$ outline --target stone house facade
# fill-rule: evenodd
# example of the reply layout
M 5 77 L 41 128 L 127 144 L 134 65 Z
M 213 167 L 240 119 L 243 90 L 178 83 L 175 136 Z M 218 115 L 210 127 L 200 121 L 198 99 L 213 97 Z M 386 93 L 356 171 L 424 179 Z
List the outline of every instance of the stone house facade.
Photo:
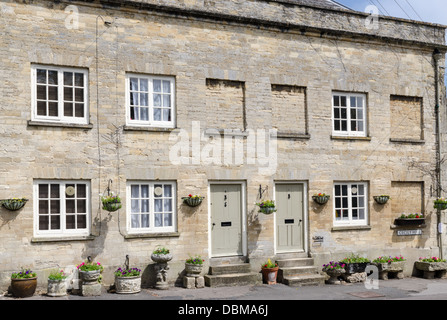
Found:
M 104 284 L 113 284 L 113 271 L 129 257 L 131 265 L 145 269 L 145 286 L 153 283 L 150 254 L 158 246 L 168 247 L 175 257 L 170 263 L 169 281 L 178 282 L 188 255 L 201 255 L 207 265 L 221 263 L 228 257 L 248 263 L 255 272 L 265 260 L 302 253 L 313 257 L 317 266 L 352 253 L 373 257 L 402 254 L 408 259 L 407 274 L 411 274 L 412 261 L 422 256 L 443 254 L 445 230 L 437 231 L 446 221 L 432 206 L 442 181 L 432 170 L 440 167 L 445 139 L 445 88 L 441 82 L 446 48 L 444 26 L 384 17 L 375 22 L 368 14 L 348 10 L 330 1 L 276 0 L 211 1 L 207 0 L 61 1 L 0 1 L 2 27 L 0 55 L 0 198 L 24 197 L 30 200 L 19 212 L 0 208 L 0 289 L 7 289 L 11 272 L 26 266 L 39 273 L 41 285 L 45 282 L 44 275 L 56 267 L 70 270 L 88 257 L 105 265 Z M 426 221 L 419 235 L 400 235 L 394 221 L 401 213 L 425 213 Z M 102 209 L 100 195 L 112 191 L 120 196 L 124 207 L 112 214 Z M 260 214 L 255 203 L 274 198 L 279 210 L 273 215 Z M 201 205 L 191 208 L 181 202 L 188 194 L 205 196 Z M 312 194 L 327 193 L 331 198 L 324 206 L 312 201 Z M 391 200 L 385 205 L 376 204 L 373 195 L 390 194 Z

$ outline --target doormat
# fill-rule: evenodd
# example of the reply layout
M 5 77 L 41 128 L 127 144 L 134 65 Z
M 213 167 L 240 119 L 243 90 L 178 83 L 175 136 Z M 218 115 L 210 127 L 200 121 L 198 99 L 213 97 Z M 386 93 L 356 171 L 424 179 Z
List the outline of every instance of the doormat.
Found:
M 385 297 L 385 295 L 384 295 L 370 291 L 368 291 L 364 292 L 348 293 L 351 295 L 362 298 L 372 298 Z

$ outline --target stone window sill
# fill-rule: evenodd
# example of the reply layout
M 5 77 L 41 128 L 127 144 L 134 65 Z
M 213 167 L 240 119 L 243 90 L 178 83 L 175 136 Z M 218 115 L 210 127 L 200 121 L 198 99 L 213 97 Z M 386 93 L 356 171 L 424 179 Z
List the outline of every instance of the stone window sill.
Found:
M 27 126 L 32 126 L 57 127 L 65 128 L 84 129 L 91 129 L 93 128 L 93 124 L 78 124 L 70 123 L 54 122 L 36 121 L 28 120 L 27 124 L 29 125 Z
M 282 132 L 278 131 L 276 135 L 277 138 L 286 139 L 300 139 L 307 140 L 311 138 L 312 137 L 308 134 L 304 134 L 289 132 Z
M 390 140 L 389 141 L 394 143 L 411 144 L 425 144 L 425 140 L 419 139 L 406 139 L 390 138 Z
M 365 226 L 336 226 L 332 227 L 331 231 L 358 231 L 371 230 L 371 226 L 367 225 Z
M 165 233 L 152 233 L 142 234 L 144 233 L 127 234 L 123 237 L 126 239 L 131 239 L 148 238 L 152 238 L 171 237 L 179 237 L 181 233 L 177 232 L 167 232 Z
M 337 136 L 331 135 L 331 139 L 334 140 L 350 140 L 367 141 L 371 141 L 371 137 L 367 137 L 351 136 Z
M 77 241 L 90 241 L 95 239 L 96 237 L 92 235 L 88 236 L 79 236 L 59 237 L 34 237 L 31 239 L 31 243 L 51 242 L 58 242 Z
M 171 132 L 177 129 L 175 128 L 171 128 L 153 127 L 140 126 L 128 125 L 124 125 L 123 128 L 124 131 L 137 131 L 156 132 Z

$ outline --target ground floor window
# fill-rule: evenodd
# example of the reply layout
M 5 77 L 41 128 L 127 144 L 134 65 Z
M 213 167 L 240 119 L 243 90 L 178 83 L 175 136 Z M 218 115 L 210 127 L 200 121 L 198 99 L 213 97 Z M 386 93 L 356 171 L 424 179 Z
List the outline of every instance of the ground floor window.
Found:
M 366 225 L 368 212 L 367 207 L 367 184 L 363 182 L 355 182 L 351 183 L 334 183 L 334 225 Z
M 127 192 L 129 200 L 127 205 L 128 221 L 128 232 L 174 232 L 176 228 L 176 217 L 175 202 L 176 186 L 174 182 L 128 182 L 127 187 Z
M 35 223 L 35 234 L 41 236 L 59 236 L 90 235 L 90 182 L 83 181 L 39 180 L 34 181 L 34 199 L 35 207 L 34 211 Z

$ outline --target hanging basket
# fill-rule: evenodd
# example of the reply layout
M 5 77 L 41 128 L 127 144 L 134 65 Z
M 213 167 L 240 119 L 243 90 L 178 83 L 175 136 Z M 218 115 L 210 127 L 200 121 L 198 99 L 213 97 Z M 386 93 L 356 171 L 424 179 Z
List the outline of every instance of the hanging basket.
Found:
M 28 199 L 23 198 L 17 199 L 12 198 L 14 199 L 9 199 L 1 200 L 1 205 L 5 208 L 11 211 L 16 211 L 20 209 L 25 205 L 28 200 Z
M 120 209 L 122 206 L 121 202 L 103 202 L 103 209 L 110 212 L 114 212 Z
M 273 213 L 277 211 L 276 207 L 260 207 L 259 212 L 264 213 L 262 214 L 266 214 L 268 215 Z
M 326 204 L 328 201 L 330 197 L 329 195 L 314 195 L 313 197 L 312 195 L 312 199 L 317 203 L 321 205 Z
M 183 202 L 189 206 L 191 207 L 195 207 L 201 204 L 204 198 L 204 197 L 199 196 L 193 197 L 189 197 L 190 196 L 186 197 L 182 197 Z
M 434 203 L 434 208 L 437 209 L 442 210 L 446 210 L 447 208 L 447 203 L 442 202 L 440 203 Z
M 386 204 L 386 203 L 390 198 L 390 197 L 385 195 L 381 195 L 379 196 L 373 196 L 374 200 L 379 204 Z

